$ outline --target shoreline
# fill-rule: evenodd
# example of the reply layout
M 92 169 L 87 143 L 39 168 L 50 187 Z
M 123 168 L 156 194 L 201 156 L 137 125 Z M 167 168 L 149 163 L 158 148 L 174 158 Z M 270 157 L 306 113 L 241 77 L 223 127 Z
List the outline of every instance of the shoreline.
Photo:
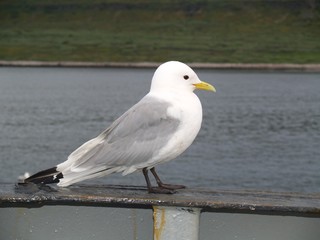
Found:
M 0 60 L 0 67 L 79 67 L 102 68 L 154 68 L 158 67 L 162 63 L 154 62 L 86 62 L 64 61 L 4 61 Z M 320 72 L 320 64 L 298 64 L 284 63 L 280 64 L 258 63 L 187 63 L 190 67 L 200 69 L 225 70 L 254 70 L 258 71 L 262 70 L 267 71 L 288 71 L 311 72 Z

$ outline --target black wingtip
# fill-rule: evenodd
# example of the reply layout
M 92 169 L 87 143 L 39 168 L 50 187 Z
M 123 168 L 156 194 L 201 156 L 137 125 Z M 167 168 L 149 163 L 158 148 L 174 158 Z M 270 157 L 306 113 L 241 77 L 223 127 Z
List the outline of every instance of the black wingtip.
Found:
M 57 171 L 57 167 L 54 167 L 49 169 L 41 171 L 35 174 L 24 180 L 24 183 L 28 183 L 31 182 L 37 184 L 41 184 L 39 183 L 45 184 L 58 183 L 59 181 L 59 179 L 63 178 L 63 174 L 61 172 Z

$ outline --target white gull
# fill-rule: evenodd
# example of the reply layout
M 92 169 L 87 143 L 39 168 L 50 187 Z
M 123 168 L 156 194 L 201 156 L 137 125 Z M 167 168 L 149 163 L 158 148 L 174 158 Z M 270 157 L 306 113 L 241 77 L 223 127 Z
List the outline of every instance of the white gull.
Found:
M 215 91 L 213 86 L 200 80 L 196 74 L 190 67 L 183 63 L 175 61 L 171 61 L 161 64 L 153 75 L 150 92 L 137 103 L 116 120 L 101 134 L 85 143 L 69 155 L 68 159 L 54 167 L 37 173 L 24 180 L 25 184 L 29 182 L 46 184 L 55 183 L 59 186 L 64 187 L 88 179 L 104 176 L 116 172 L 120 172 L 124 175 L 129 174 L 141 169 L 147 182 L 148 191 L 152 193 L 172 193 L 176 189 L 185 187 L 181 185 L 164 184 L 160 179 L 155 171 L 155 166 L 174 159 L 186 150 L 193 142 L 200 129 L 202 120 L 202 108 L 200 99 L 192 92 L 196 89 Z M 152 187 L 148 175 L 149 169 L 157 181 L 158 187 Z

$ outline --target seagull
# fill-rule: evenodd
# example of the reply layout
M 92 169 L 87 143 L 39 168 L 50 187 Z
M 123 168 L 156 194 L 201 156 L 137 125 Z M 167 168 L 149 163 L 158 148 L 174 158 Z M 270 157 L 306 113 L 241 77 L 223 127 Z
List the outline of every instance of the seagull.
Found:
M 165 184 L 161 181 L 155 170 L 156 166 L 174 159 L 185 151 L 193 142 L 200 129 L 202 121 L 202 105 L 194 90 L 198 89 L 216 92 L 214 86 L 200 80 L 195 72 L 186 64 L 176 61 L 169 61 L 160 65 L 155 72 L 152 79 L 150 91 L 138 102 L 112 123 L 109 127 L 96 137 L 86 142 L 68 156 L 67 160 L 49 169 L 41 171 L 25 179 L 23 183 L 48 184 L 55 183 L 62 188 L 84 180 L 108 175 L 112 173 L 121 173 L 125 175 L 138 171 L 142 171 L 146 181 L 148 193 L 162 193 L 169 194 L 186 187 L 182 185 Z M 148 174 L 148 170 L 153 174 L 158 186 L 152 186 Z

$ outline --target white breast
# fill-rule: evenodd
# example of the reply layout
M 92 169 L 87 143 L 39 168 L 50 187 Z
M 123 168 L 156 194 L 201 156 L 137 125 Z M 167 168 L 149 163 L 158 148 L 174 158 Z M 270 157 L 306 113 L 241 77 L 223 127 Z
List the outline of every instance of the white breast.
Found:
M 177 130 L 173 136 L 163 148 L 153 157 L 149 163 L 153 165 L 151 167 L 163 162 L 169 161 L 175 158 L 185 151 L 192 143 L 197 135 L 200 129 L 202 121 L 202 108 L 201 103 L 197 96 L 193 92 L 189 92 L 183 94 L 175 95 L 173 100 L 170 95 L 166 95 L 166 100 L 170 100 L 174 103 L 167 111 L 168 116 L 175 118 L 180 120 L 180 124 Z

